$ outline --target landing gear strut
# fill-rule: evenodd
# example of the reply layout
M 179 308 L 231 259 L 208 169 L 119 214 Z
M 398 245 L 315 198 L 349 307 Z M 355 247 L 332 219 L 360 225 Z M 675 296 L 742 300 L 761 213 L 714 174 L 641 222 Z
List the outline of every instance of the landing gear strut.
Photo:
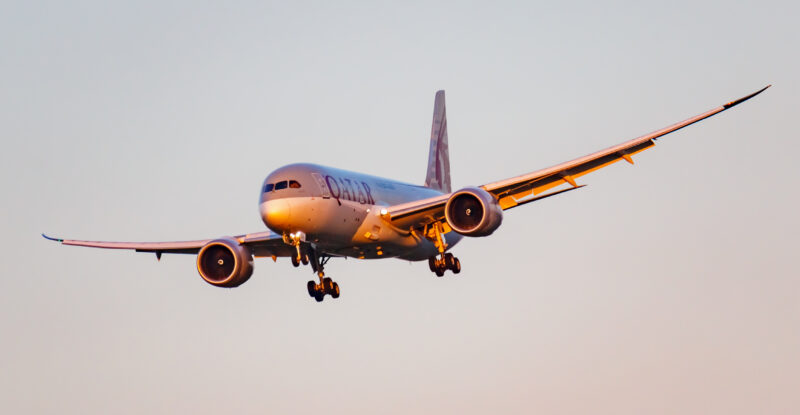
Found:
M 305 239 L 305 234 L 302 232 L 296 232 L 288 235 L 284 235 L 284 242 L 296 248 L 296 255 L 292 256 L 291 259 L 292 265 L 297 268 L 301 263 L 304 265 L 309 265 L 309 254 L 303 249 L 303 245 L 302 243 Z
M 442 277 L 446 270 L 450 270 L 455 274 L 460 273 L 461 267 L 460 260 L 452 255 L 451 253 L 446 253 L 447 245 L 443 236 L 442 224 L 438 222 L 433 224 L 432 228 L 428 232 L 429 239 L 432 239 L 439 253 L 438 256 L 430 257 L 428 261 L 430 270 L 435 273 L 438 277 Z
M 313 269 L 317 274 L 320 283 L 313 281 L 308 281 L 307 286 L 308 294 L 318 302 L 323 301 L 325 295 L 328 294 L 334 299 L 339 297 L 340 293 L 340 289 L 338 283 L 334 282 L 331 278 L 325 277 L 324 271 L 324 267 L 331 257 L 326 256 L 318 256 L 315 251 L 312 250 L 308 256 Z
M 330 256 L 320 255 L 315 250 L 310 244 L 306 243 L 306 235 L 301 231 L 285 234 L 283 234 L 283 242 L 296 248 L 296 255 L 291 256 L 291 260 L 294 267 L 299 267 L 300 264 L 306 265 L 310 264 L 313 271 L 317 274 L 319 282 L 312 281 L 308 281 L 307 286 L 308 294 L 318 302 L 323 301 L 325 295 L 330 295 L 334 298 L 338 298 L 340 294 L 339 284 L 324 276 L 324 267 L 330 259 Z

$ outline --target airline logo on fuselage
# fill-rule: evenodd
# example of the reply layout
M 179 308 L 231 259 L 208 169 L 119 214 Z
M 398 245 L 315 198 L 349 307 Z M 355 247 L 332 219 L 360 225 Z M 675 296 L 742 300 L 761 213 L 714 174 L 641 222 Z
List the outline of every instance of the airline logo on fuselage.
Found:
M 341 205 L 340 199 L 356 202 L 362 204 L 375 204 L 369 185 L 365 182 L 347 178 L 339 178 L 329 175 L 325 175 L 324 181 L 331 196 Z

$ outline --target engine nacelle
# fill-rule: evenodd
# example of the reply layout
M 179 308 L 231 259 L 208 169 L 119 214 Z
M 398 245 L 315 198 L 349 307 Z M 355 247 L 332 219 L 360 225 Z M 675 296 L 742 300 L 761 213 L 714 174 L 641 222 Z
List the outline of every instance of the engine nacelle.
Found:
M 494 196 L 482 189 L 474 187 L 468 187 L 455 192 L 448 200 L 445 207 L 445 215 L 448 225 L 457 233 L 467 236 L 488 236 L 502 224 L 502 210 Z
M 205 245 L 199 252 L 197 258 L 197 264 L 198 272 L 205 281 L 214 286 L 231 288 L 239 286 L 249 279 L 253 271 L 253 258 L 249 249 L 241 245 L 235 240 L 228 238 L 221 238 L 212 241 Z

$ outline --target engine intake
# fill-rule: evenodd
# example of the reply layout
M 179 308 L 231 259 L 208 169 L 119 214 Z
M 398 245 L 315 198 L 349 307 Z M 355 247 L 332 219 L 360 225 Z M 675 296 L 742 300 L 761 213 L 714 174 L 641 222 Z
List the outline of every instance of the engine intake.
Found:
M 502 210 L 494 196 L 482 189 L 474 187 L 468 187 L 455 192 L 448 200 L 445 207 L 445 216 L 448 224 L 455 232 L 467 236 L 487 236 L 493 233 L 502 223 Z
M 249 249 L 241 245 L 235 240 L 228 238 L 221 238 L 212 241 L 205 245 L 197 255 L 197 264 L 198 272 L 205 281 L 214 286 L 231 288 L 239 286 L 249 279 L 253 271 L 253 258 Z

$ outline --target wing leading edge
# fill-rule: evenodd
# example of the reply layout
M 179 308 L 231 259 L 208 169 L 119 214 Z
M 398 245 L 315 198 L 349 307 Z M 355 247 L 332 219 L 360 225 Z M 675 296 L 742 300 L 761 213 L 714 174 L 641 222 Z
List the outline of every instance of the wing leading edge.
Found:
M 145 252 L 156 253 L 159 258 L 162 253 L 183 254 L 197 254 L 201 248 L 214 239 L 209 239 L 186 241 L 164 242 L 121 242 L 99 241 L 90 241 L 56 238 L 41 234 L 45 238 L 66 245 L 110 249 L 134 250 L 138 252 Z M 256 257 L 276 256 L 292 256 L 295 249 L 284 243 L 281 235 L 269 231 L 235 236 L 231 238 L 250 249 Z
M 653 146 L 655 141 L 661 137 L 722 112 L 754 97 L 771 86 L 771 84 L 755 92 L 685 120 L 636 138 L 591 154 L 547 168 L 507 179 L 486 184 L 480 187 L 496 196 L 502 209 L 505 210 L 581 187 L 576 183 L 575 179 L 621 160 L 634 164 L 632 156 Z M 436 197 L 389 207 L 387 211 L 393 223 L 399 227 L 406 227 L 413 224 L 421 226 L 444 219 L 443 209 L 450 195 L 443 195 Z M 573 187 L 553 192 L 542 194 L 552 188 L 567 183 Z

